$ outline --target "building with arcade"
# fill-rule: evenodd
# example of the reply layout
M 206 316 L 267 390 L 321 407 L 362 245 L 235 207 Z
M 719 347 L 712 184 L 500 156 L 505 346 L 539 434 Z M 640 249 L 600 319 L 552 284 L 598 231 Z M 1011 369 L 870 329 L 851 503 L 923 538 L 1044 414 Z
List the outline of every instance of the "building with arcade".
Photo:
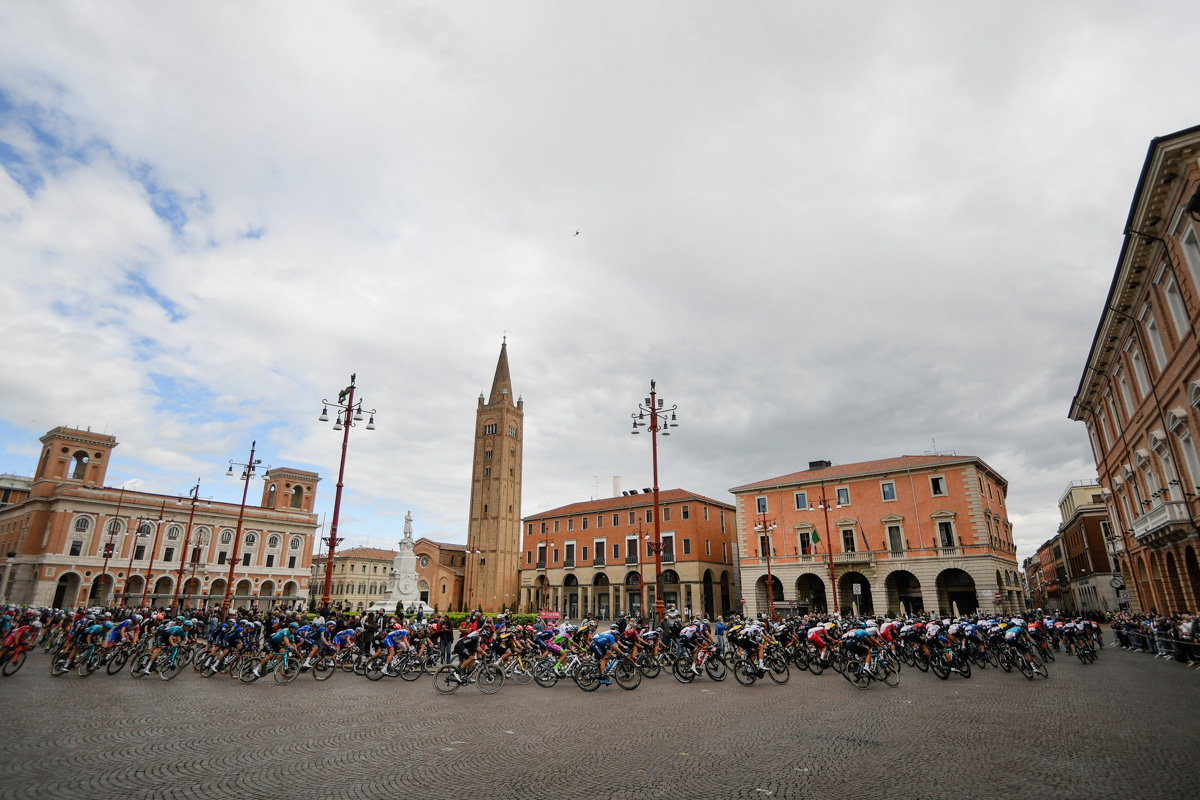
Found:
M 809 462 L 809 469 L 732 488 L 735 499 L 740 576 L 746 612 L 807 613 L 840 610 L 844 613 L 879 614 L 929 611 L 943 613 L 983 611 L 1016 612 L 1024 608 L 1022 583 L 1006 508 L 1007 481 L 979 457 L 935 454 L 835 465 L 828 461 Z

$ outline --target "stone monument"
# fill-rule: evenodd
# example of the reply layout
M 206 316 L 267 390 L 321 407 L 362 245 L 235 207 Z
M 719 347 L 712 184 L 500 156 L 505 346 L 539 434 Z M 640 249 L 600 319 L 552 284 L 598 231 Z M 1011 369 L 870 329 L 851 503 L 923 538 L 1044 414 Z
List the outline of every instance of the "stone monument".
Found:
M 368 611 L 373 611 L 394 614 L 396 610 L 396 604 L 400 603 L 406 613 L 422 607 L 427 615 L 432 611 L 431 607 L 420 600 L 414 546 L 411 511 L 406 512 L 402 538 L 398 544 L 398 549 L 389 578 L 389 585 L 384 591 L 384 598 L 371 605 Z

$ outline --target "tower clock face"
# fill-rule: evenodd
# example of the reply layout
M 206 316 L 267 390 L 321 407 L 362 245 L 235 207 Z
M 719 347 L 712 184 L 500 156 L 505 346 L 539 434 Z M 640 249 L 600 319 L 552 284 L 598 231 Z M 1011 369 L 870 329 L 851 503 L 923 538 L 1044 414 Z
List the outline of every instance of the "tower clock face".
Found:
M 426 568 L 429 566 L 430 560 L 428 556 L 423 555 L 420 559 L 420 564 L 421 568 Z

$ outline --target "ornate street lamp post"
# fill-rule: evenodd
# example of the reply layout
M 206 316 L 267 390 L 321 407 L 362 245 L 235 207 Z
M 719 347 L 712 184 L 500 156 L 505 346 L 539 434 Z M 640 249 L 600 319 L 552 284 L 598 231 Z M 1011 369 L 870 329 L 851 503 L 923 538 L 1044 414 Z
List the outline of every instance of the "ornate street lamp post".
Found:
M 177 577 L 174 596 L 171 605 L 172 610 L 176 608 L 183 579 L 183 574 L 189 554 L 193 522 L 200 483 L 200 478 L 198 478 L 197 484 L 189 490 L 190 499 L 190 509 Z
M 676 413 L 677 405 L 664 409 L 664 402 L 656 397 L 655 381 L 651 379 L 650 396 L 646 398 L 644 404 L 638 404 L 639 411 L 632 415 L 633 420 L 631 434 L 636 435 L 640 433 L 639 427 L 647 427 L 652 436 L 654 542 L 650 544 L 655 556 L 656 577 L 655 612 L 658 619 L 662 620 L 664 609 L 662 578 L 662 557 L 663 545 L 661 537 L 657 447 L 657 438 L 660 430 L 664 436 L 670 435 L 669 427 L 677 427 Z M 650 422 L 645 421 L 648 413 Z
M 766 557 L 767 581 L 767 607 L 768 619 L 774 619 L 774 592 L 773 579 L 771 571 L 771 533 L 777 528 L 775 520 L 767 520 L 765 509 L 761 514 L 760 523 L 754 527 L 759 536 L 759 545 Z
M 819 508 L 824 512 L 826 539 L 826 552 L 828 557 L 831 586 L 831 591 L 833 602 L 833 607 L 832 611 L 827 608 L 827 613 L 831 614 L 839 612 L 837 596 L 837 587 L 833 563 L 833 555 L 828 515 L 829 504 L 824 494 L 824 483 L 822 480 L 821 495 L 819 502 Z
M 337 535 L 341 502 L 344 483 L 344 473 L 350 428 L 363 419 L 362 401 L 354 402 L 356 374 L 352 374 L 349 386 L 339 392 L 337 403 L 322 399 L 323 409 L 318 421 L 329 422 L 328 405 L 334 405 L 338 410 L 332 431 L 344 431 L 338 478 L 336 486 L 335 501 L 329 536 L 323 539 L 329 546 L 321 605 L 322 612 L 328 615 L 330 608 L 330 597 L 336 548 L 342 540 Z M 366 430 L 375 430 L 374 415 L 377 411 L 373 409 L 366 412 L 369 416 Z
M 141 600 L 141 605 L 145 606 L 147 595 L 150 587 L 150 583 L 153 578 L 153 566 L 161 532 L 165 521 L 165 499 L 161 506 L 159 518 L 155 522 L 155 531 L 154 542 L 151 550 L 146 579 Z
M 191 574 L 188 581 L 188 588 L 184 595 L 183 606 L 186 607 L 191 598 L 191 588 L 195 580 L 197 566 L 199 562 L 199 557 L 192 559 L 192 565 Z M 197 548 L 203 548 L 209 541 L 210 534 L 202 530 L 197 536 L 196 543 Z
M 226 588 L 221 608 L 221 615 L 222 619 L 226 618 L 231 601 L 234 584 L 234 572 L 239 559 L 239 554 L 249 482 L 254 477 L 261 460 L 255 458 L 256 446 L 256 441 L 252 441 L 252 445 L 248 461 L 243 463 L 230 460 L 226 476 L 233 476 L 233 466 L 238 466 L 243 469 L 241 477 L 244 483 L 244 490 L 233 545 L 232 554 Z
M 103 592 L 106 581 L 108 564 L 113 552 L 115 535 L 119 531 L 120 527 L 119 515 L 122 505 L 125 488 L 121 487 L 117 508 L 108 526 L 109 538 L 105 546 L 105 553 L 102 571 L 99 581 L 100 591 Z M 112 595 L 107 600 L 111 603 L 115 598 L 115 590 Z M 100 603 L 106 605 L 109 603 Z

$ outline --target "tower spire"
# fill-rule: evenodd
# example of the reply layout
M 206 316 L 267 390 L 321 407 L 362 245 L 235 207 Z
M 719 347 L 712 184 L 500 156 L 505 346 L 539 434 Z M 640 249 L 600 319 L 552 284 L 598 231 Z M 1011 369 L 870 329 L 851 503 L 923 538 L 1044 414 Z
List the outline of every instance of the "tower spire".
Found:
M 513 404 L 511 381 L 509 370 L 505 337 L 500 353 L 488 401 L 488 406 L 503 400 L 510 404 Z

